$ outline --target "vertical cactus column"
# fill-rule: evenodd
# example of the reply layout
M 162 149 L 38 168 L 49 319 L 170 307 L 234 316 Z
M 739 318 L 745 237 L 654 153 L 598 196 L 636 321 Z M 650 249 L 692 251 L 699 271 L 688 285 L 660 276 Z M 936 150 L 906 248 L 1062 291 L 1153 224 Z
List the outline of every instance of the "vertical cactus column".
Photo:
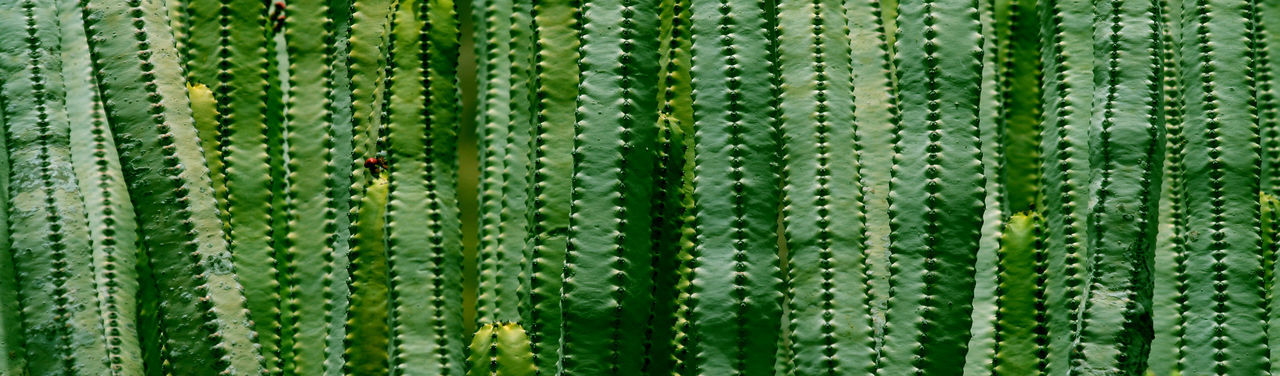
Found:
M 389 320 L 389 282 L 387 259 L 386 217 L 388 182 L 380 166 L 365 167 L 369 158 L 378 159 L 385 99 L 387 54 L 386 47 L 389 36 L 392 2 L 387 0 L 362 0 L 353 2 L 348 67 L 350 73 L 352 140 L 353 145 L 351 197 L 352 208 L 349 214 L 353 232 L 350 242 L 349 307 L 345 325 L 344 370 L 346 375 L 388 374 L 390 333 Z
M 982 220 L 985 178 L 981 158 L 978 124 L 979 85 L 981 73 L 982 40 L 976 2 L 959 0 L 951 1 L 904 1 L 899 3 L 897 48 L 895 59 L 898 75 L 898 102 L 903 114 L 896 128 L 893 176 L 890 186 L 890 287 L 885 338 L 877 371 L 886 374 L 947 374 L 961 368 L 969 339 L 976 255 Z
M 375 178 L 364 189 L 358 205 L 359 211 L 353 224 L 358 231 L 353 235 L 351 253 L 350 313 L 346 324 L 345 369 L 348 375 L 375 375 L 388 373 L 388 350 L 390 329 L 388 325 L 389 290 L 387 259 L 386 216 L 388 184 L 385 178 Z
M 268 372 L 273 375 L 280 373 L 280 300 L 277 263 L 271 241 L 271 213 L 276 209 L 272 204 L 270 161 L 266 121 L 268 74 L 267 37 L 272 28 L 266 17 L 270 3 L 257 0 L 220 1 L 191 0 L 183 2 L 183 28 L 178 34 L 184 36 L 183 54 L 189 84 L 211 88 L 210 119 L 195 119 L 221 210 L 238 277 L 244 287 L 247 303 Z
M 1154 274 L 1155 288 L 1153 294 L 1154 335 L 1148 360 L 1148 370 L 1157 374 L 1168 374 L 1174 371 L 1183 347 L 1179 342 L 1182 336 L 1176 332 L 1182 328 L 1181 307 L 1185 279 L 1179 277 L 1185 267 L 1185 232 L 1182 197 L 1183 181 L 1182 149 L 1185 142 L 1182 135 L 1181 114 L 1180 74 L 1178 65 L 1180 10 L 1180 2 L 1175 0 L 1157 0 L 1160 21 L 1163 95 L 1161 100 L 1166 132 L 1166 160 L 1163 178 L 1165 182 L 1162 192 L 1160 231 L 1158 235 Z
M 65 99 L 70 127 L 71 162 L 85 207 L 93 250 L 92 262 L 108 360 L 113 375 L 141 375 L 143 371 L 142 355 L 137 328 L 139 279 L 137 274 L 139 240 L 136 219 L 119 160 L 114 139 L 107 123 L 92 70 L 80 4 L 74 0 L 57 1 L 62 45 L 61 54 L 63 79 L 67 82 Z
M 1067 375 L 1070 354 L 1075 338 L 1077 320 L 1084 297 L 1085 279 L 1088 275 L 1086 253 L 1089 164 L 1089 126 L 1092 113 L 1093 61 L 1093 6 L 1090 0 L 1047 0 L 1039 2 L 1042 24 L 1043 98 L 1044 118 L 1041 148 L 1043 155 L 1045 250 L 1048 254 L 1048 276 L 1046 290 L 1046 300 L 1048 315 L 1048 375 Z
M 0 156 L 0 213 L 6 214 L 0 223 L 0 372 L 12 374 L 22 373 L 26 366 L 21 319 L 20 305 L 18 300 L 19 292 L 14 267 L 14 260 L 12 256 L 8 219 L 10 162 L 5 144 L 0 144 L 0 149 L 5 150 Z M 7 127 L 5 116 L 5 97 L 0 94 L 0 127 Z M 0 132 L 0 142 L 4 142 L 3 132 Z M 0 87 L 5 86 L 4 79 L 0 79 Z
M 999 185 L 1003 207 L 1010 213 L 1039 209 L 1041 182 L 1041 152 L 1040 148 L 1042 107 L 1041 84 L 1041 47 L 1039 10 L 1036 0 L 996 0 L 993 7 L 996 54 L 993 60 L 996 64 L 998 91 L 998 101 L 996 121 L 1002 159 L 998 171 Z
M 995 322 L 995 351 L 993 365 L 994 375 L 1038 375 L 1044 372 L 1046 360 L 1044 356 L 1047 339 L 1045 335 L 1046 317 L 1044 310 L 1045 254 L 1043 250 L 1040 223 L 1041 219 L 1037 215 L 1023 212 L 1011 215 L 1002 231 L 1000 249 L 998 253 L 997 296 L 997 308 Z
M 853 124 L 854 105 L 849 33 L 844 7 L 837 1 L 783 0 L 779 5 L 781 71 L 782 83 L 783 198 L 782 215 L 789 260 L 789 325 L 790 371 L 800 375 L 837 374 L 869 374 L 872 370 L 875 345 L 867 296 L 865 222 L 859 155 Z
M 287 202 L 288 233 L 287 248 L 283 260 L 286 295 L 282 298 L 282 324 L 292 336 L 291 346 L 282 350 L 282 357 L 287 358 L 284 375 L 328 375 L 337 371 L 328 361 L 331 352 L 342 352 L 331 347 L 328 339 L 334 330 L 333 318 L 338 309 L 332 287 L 339 282 L 334 277 L 338 254 L 337 191 L 335 185 L 333 159 L 336 135 L 334 99 L 335 33 L 329 7 L 325 0 L 291 2 L 285 9 L 282 29 L 290 60 L 288 98 L 286 102 L 285 137 L 288 179 Z
M 536 31 L 536 80 L 537 84 L 536 121 L 533 129 L 529 205 L 531 216 L 529 232 L 530 244 L 529 263 L 530 303 L 525 322 L 536 364 L 547 374 L 558 372 L 559 344 L 562 321 L 560 302 L 564 262 L 569 224 L 573 145 L 579 80 L 578 52 L 577 2 L 569 0 L 537 1 L 534 5 L 534 24 Z
M 494 323 L 484 325 L 477 330 L 470 345 L 470 355 L 468 359 L 468 376 L 533 376 L 539 374 L 538 369 L 534 364 L 532 352 L 526 332 L 520 325 L 513 323 Z
M 462 319 L 462 291 L 460 225 L 454 186 L 456 179 L 456 121 L 454 117 L 456 99 L 453 72 L 457 57 L 457 25 L 453 2 L 448 0 L 401 1 L 394 12 L 391 30 L 387 102 L 387 142 L 390 186 L 387 204 L 387 221 L 391 338 L 390 368 L 393 375 L 461 375 L 464 369 L 464 339 Z M 428 59 L 425 65 L 420 60 L 424 55 Z
M 160 298 L 165 301 L 163 314 L 169 359 L 175 375 L 262 374 L 261 358 L 257 353 L 241 288 L 234 275 L 234 269 L 219 220 L 211 186 L 199 148 L 172 38 L 160 2 L 122 1 L 81 2 L 95 75 L 115 138 L 124 174 L 139 220 L 144 246 L 150 250 Z
M 659 42 L 658 33 L 659 1 L 594 1 L 583 5 L 581 17 L 580 82 L 574 140 L 570 222 L 563 290 L 562 366 L 564 375 L 639 375 L 645 358 L 628 354 L 642 354 L 647 321 L 652 307 L 651 264 L 653 187 L 651 183 L 657 158 Z
M 732 374 L 748 376 L 773 374 L 778 342 L 782 295 L 776 230 L 780 190 L 777 176 L 778 70 L 776 48 L 776 8 L 772 1 L 720 0 L 695 0 L 691 2 L 691 77 L 694 121 L 693 200 L 694 230 L 698 238 L 691 256 L 691 287 L 689 299 L 689 361 L 685 366 L 690 374 Z
M 892 163 L 893 126 L 899 114 L 895 104 L 894 78 L 882 15 L 889 1 L 851 0 L 845 3 L 851 44 L 854 108 L 854 124 L 861 167 L 859 173 L 863 196 L 866 233 L 865 237 L 868 297 L 874 323 L 875 338 L 881 339 L 885 299 L 888 295 L 887 276 L 887 253 L 889 236 L 888 197 Z
M 671 374 L 677 370 L 677 336 L 681 335 L 683 328 L 678 326 L 679 312 L 683 307 L 680 295 L 688 291 L 681 289 L 681 277 L 688 244 L 681 241 L 691 224 L 687 219 L 691 156 L 692 111 L 690 102 L 688 17 L 689 5 L 688 0 L 665 0 L 660 2 L 659 50 L 658 97 L 658 159 L 653 184 L 655 188 L 652 209 L 653 244 L 651 273 L 654 293 L 652 300 L 653 309 L 647 324 L 646 359 L 642 372 L 649 374 Z
M 523 232 L 524 213 L 509 213 L 504 195 L 508 193 L 521 197 L 527 193 L 522 190 L 524 176 L 512 174 L 513 170 L 523 171 L 526 166 L 508 166 L 508 163 L 528 162 L 524 155 L 507 156 L 508 153 L 528 153 L 527 146 L 509 144 L 521 136 L 510 133 L 529 130 L 523 122 L 518 130 L 514 123 L 527 118 L 528 108 L 516 107 L 516 100 L 524 88 L 517 77 L 526 77 L 521 70 L 529 67 L 515 65 L 512 60 L 518 55 L 515 37 L 512 17 L 516 10 L 515 0 L 476 0 L 475 11 L 478 92 L 481 96 L 477 111 L 477 136 L 480 162 L 479 203 L 480 211 L 478 258 L 479 284 L 477 294 L 477 322 L 481 324 L 499 321 L 513 321 L 519 318 L 517 292 L 520 285 L 518 275 L 522 267 L 524 238 L 507 236 L 504 232 L 518 229 Z
M 1186 374 L 1209 375 L 1236 375 L 1266 373 L 1269 367 L 1265 332 L 1257 329 L 1265 324 L 1262 284 L 1258 195 L 1260 156 L 1257 93 L 1257 76 L 1262 68 L 1256 65 L 1257 54 L 1263 51 L 1252 15 L 1258 10 L 1255 1 L 1184 1 L 1181 72 L 1185 103 L 1184 132 L 1186 144 L 1182 157 L 1185 168 L 1184 212 L 1187 235 L 1187 271 L 1182 277 L 1186 285 L 1183 343 L 1186 348 L 1179 368 Z
M 1079 341 L 1072 357 L 1072 373 L 1093 375 L 1136 374 L 1144 371 L 1153 336 L 1152 307 L 1154 250 L 1165 147 L 1163 110 L 1161 106 L 1161 58 L 1159 54 L 1122 54 L 1122 51 L 1160 51 L 1160 27 L 1156 4 L 1148 0 L 1121 0 L 1095 4 L 1095 49 L 1093 115 L 1090 131 L 1090 201 L 1087 246 L 1091 271 L 1084 309 L 1079 326 Z
M 95 271 L 94 255 L 84 206 L 72 164 L 68 111 L 65 102 L 67 91 L 62 72 L 58 2 L 13 1 L 0 7 L 0 76 L 4 77 L 0 92 L 4 105 L 6 153 L 12 162 L 8 184 L 8 223 L 11 236 L 9 245 L 18 288 L 16 302 L 20 311 L 24 344 L 8 350 L 25 351 L 26 368 L 18 374 L 110 374 L 106 348 L 107 335 L 103 328 Z

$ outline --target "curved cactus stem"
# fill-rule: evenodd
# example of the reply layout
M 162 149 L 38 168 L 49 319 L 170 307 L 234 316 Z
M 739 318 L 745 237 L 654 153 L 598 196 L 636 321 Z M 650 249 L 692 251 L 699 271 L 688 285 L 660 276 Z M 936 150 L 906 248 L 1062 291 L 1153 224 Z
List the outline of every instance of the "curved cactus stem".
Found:
M 530 244 L 529 276 L 530 280 L 530 306 L 525 319 L 536 363 L 547 374 L 558 372 L 559 342 L 562 321 L 560 303 L 564 260 L 569 223 L 571 178 L 575 115 L 579 78 L 578 55 L 577 2 L 570 0 L 538 1 L 534 4 L 537 58 L 537 122 L 533 130 L 532 163 L 529 210 L 532 217 L 529 230 Z
M 79 2 L 72 0 L 58 1 L 62 44 L 62 74 L 67 83 L 66 103 L 70 124 L 71 161 L 85 205 L 93 251 L 93 263 L 105 339 L 104 343 L 112 375 L 142 375 L 144 368 L 142 351 L 137 330 L 139 279 L 138 272 L 139 239 L 135 214 L 124 179 L 113 136 L 106 121 L 92 70 Z
M 978 125 L 982 48 L 980 17 L 976 2 L 962 0 L 929 2 L 912 0 L 899 2 L 899 32 L 895 60 L 899 79 L 898 102 L 903 111 L 896 128 L 893 175 L 890 185 L 890 287 L 885 338 L 877 373 L 929 375 L 953 373 L 962 368 L 970 333 L 976 257 L 984 209 L 985 185 Z
M 529 339 L 525 331 L 520 325 L 513 323 L 495 323 L 481 326 L 475 334 L 469 348 L 468 367 L 467 376 L 533 376 L 538 374 L 538 369 L 535 365 Z
M 204 84 L 195 84 L 187 83 L 187 89 L 190 100 L 194 123 L 200 143 L 201 149 L 206 159 L 215 196 L 218 200 L 219 214 L 222 219 L 226 217 L 225 200 L 226 191 L 225 182 L 225 172 L 222 157 L 221 127 L 218 121 L 217 101 L 209 87 Z M 224 219 L 224 230 L 230 231 L 226 224 Z
M 1187 253 L 1186 292 L 1184 345 L 1186 349 L 1179 369 L 1188 374 L 1206 375 L 1266 374 L 1269 366 L 1265 331 L 1258 330 L 1265 322 L 1265 312 L 1260 243 L 1258 194 L 1260 157 L 1257 93 L 1259 68 L 1254 65 L 1262 46 L 1254 17 L 1259 1 L 1184 1 L 1181 72 L 1186 111 L 1183 125 L 1186 144 L 1183 154 L 1185 185 L 1181 199 L 1186 205 Z M 1244 69 L 1224 69 L 1242 63 Z
M 4 103 L 6 153 L 11 164 L 7 183 L 9 243 L 18 290 L 16 302 L 21 312 L 24 345 L 9 350 L 25 350 L 26 369 L 17 374 L 110 374 L 95 269 L 102 266 L 95 263 L 86 213 L 72 164 L 68 110 L 66 106 L 67 87 L 62 74 L 62 41 L 59 24 L 58 2 L 15 1 L 0 5 L 0 76 L 4 77 L 0 93 Z
M 857 139 L 853 127 L 854 105 L 849 34 L 845 10 L 839 1 L 809 0 L 784 0 L 779 3 L 780 45 L 782 84 L 781 107 L 782 111 L 783 193 L 782 219 L 787 247 L 790 319 L 784 323 L 791 355 L 786 361 L 788 372 L 800 375 L 838 374 L 845 375 L 866 375 L 872 372 L 875 346 L 866 288 L 864 210 Z
M 353 235 L 351 252 L 350 311 L 346 325 L 345 372 L 349 375 L 380 375 L 388 373 L 388 349 L 390 329 L 388 325 L 388 286 L 386 220 L 388 185 L 386 178 L 374 178 L 366 187 L 357 208 L 358 213 L 353 225 L 358 231 Z
M 693 251 L 689 317 L 689 350 L 693 354 L 686 366 L 691 374 L 731 374 L 749 376 L 773 374 L 776 357 L 782 300 L 777 231 L 780 184 L 777 174 L 778 72 L 776 46 L 776 7 L 773 1 L 727 0 L 696 0 L 691 2 L 692 80 L 694 122 L 693 199 L 694 230 L 699 238 Z
M 176 374 L 191 375 L 219 374 L 261 374 L 263 364 L 253 337 L 244 300 L 221 227 L 211 186 L 197 140 L 172 37 L 164 18 L 164 9 L 159 2 L 123 1 L 82 1 L 85 25 L 96 78 L 117 144 L 122 166 L 144 237 L 144 246 L 150 249 L 160 295 L 164 303 L 164 319 L 169 359 Z

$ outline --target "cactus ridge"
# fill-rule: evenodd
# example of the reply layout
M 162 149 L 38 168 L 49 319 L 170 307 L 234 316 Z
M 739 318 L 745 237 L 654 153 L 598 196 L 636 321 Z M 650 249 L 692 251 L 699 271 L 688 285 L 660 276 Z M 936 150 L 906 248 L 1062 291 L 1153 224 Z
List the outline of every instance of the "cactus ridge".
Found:
M 143 372 L 142 355 L 136 328 L 137 298 L 139 282 L 136 270 L 138 259 L 136 218 L 125 186 L 114 140 L 105 118 L 100 97 L 92 77 L 91 64 L 78 1 L 58 1 L 60 30 L 62 37 L 63 76 L 67 86 L 65 103 L 70 121 L 70 140 L 72 164 L 84 203 L 89 225 L 88 229 L 93 250 L 93 267 L 104 335 L 107 360 L 112 375 L 139 375 Z
M 693 356 L 688 366 L 693 374 L 763 375 L 773 373 L 778 341 L 777 332 L 756 332 L 751 329 L 780 324 L 782 295 L 776 233 L 779 184 L 776 172 L 778 105 L 776 101 L 777 87 L 776 45 L 771 42 L 770 22 L 776 10 L 772 3 L 741 0 L 692 1 L 691 13 L 692 61 L 691 71 L 694 124 L 694 226 L 699 240 L 693 252 L 690 300 L 690 346 Z
M 1262 46 L 1249 29 L 1256 3 L 1234 4 L 1218 1 L 1184 2 L 1183 17 L 1189 24 L 1183 27 L 1182 74 L 1187 111 L 1185 121 L 1187 146 L 1184 150 L 1186 188 L 1183 192 L 1187 204 L 1186 221 L 1188 234 L 1200 234 L 1188 238 L 1188 265 L 1210 265 L 1206 268 L 1188 270 L 1187 280 L 1191 286 L 1217 284 L 1213 291 L 1188 290 L 1187 324 L 1209 320 L 1209 325 L 1187 325 L 1185 341 L 1188 347 L 1183 372 L 1202 374 L 1232 374 L 1266 369 L 1268 361 L 1264 335 L 1255 330 L 1228 324 L 1227 313 L 1237 322 L 1256 322 L 1264 325 L 1263 308 L 1257 300 L 1262 297 L 1260 241 L 1257 203 L 1253 199 L 1259 187 L 1260 148 L 1256 112 L 1256 68 L 1252 61 Z M 1221 71 L 1220 64 L 1227 61 L 1244 62 L 1247 68 L 1239 71 Z M 1246 48 L 1217 46 L 1225 40 L 1247 40 Z M 1244 108 L 1248 111 L 1230 112 L 1221 108 Z M 1247 196 L 1249 201 L 1234 202 Z M 1190 192 L 1205 192 L 1193 197 Z
M 206 170 L 197 146 L 188 103 L 182 91 L 180 71 L 172 38 L 165 23 L 162 4 L 133 1 L 104 3 L 81 1 L 95 75 L 119 149 L 125 179 L 134 200 L 142 231 L 150 234 L 144 240 L 153 257 L 161 298 L 167 302 L 163 314 L 170 317 L 165 336 L 172 366 L 176 373 L 195 375 L 215 373 L 256 374 L 261 372 L 261 363 L 248 321 L 242 293 L 233 273 Z M 127 98 L 147 98 L 143 102 L 123 100 Z M 176 317 L 199 318 L 203 320 L 181 320 Z M 197 301 L 183 297 L 195 293 Z
M 1092 271 L 1080 326 L 1080 339 L 1071 359 L 1073 368 L 1084 374 L 1131 374 L 1144 371 L 1153 335 L 1151 275 L 1154 261 L 1154 250 L 1162 169 L 1144 168 L 1140 166 L 1163 166 L 1164 145 L 1160 55 L 1124 57 L 1118 51 L 1142 49 L 1160 51 L 1159 19 L 1155 2 L 1146 1 L 1111 1 L 1095 6 L 1096 23 L 1094 38 L 1096 55 L 1094 105 L 1097 110 L 1091 128 L 1092 197 L 1089 221 L 1089 250 Z
M 782 215 L 789 256 L 788 269 L 790 317 L 783 321 L 791 354 L 784 359 L 789 372 L 807 375 L 867 374 L 871 371 L 874 345 L 863 277 L 864 217 L 855 129 L 841 124 L 854 123 L 855 101 L 853 97 L 850 42 L 845 10 L 840 4 L 822 1 L 783 1 L 780 5 L 781 38 L 792 42 L 780 46 L 784 90 L 781 95 L 782 121 L 784 198 Z M 839 340 L 861 338 L 866 341 Z
M 898 107 L 905 109 L 895 125 L 895 151 L 889 197 L 890 237 L 890 287 L 885 338 L 880 355 L 878 373 L 923 375 L 951 373 L 962 366 L 970 331 L 975 264 L 983 210 L 984 182 L 977 115 L 981 73 L 982 40 L 976 2 L 958 1 L 904 1 L 899 4 L 896 65 L 898 76 Z M 952 68 L 944 74 L 938 67 L 944 64 Z
M 565 375 L 637 375 L 643 366 L 643 357 L 624 357 L 641 352 L 651 307 L 652 211 L 654 188 L 649 185 L 657 162 L 659 42 L 658 28 L 659 2 L 655 0 L 586 2 L 578 15 L 582 33 L 578 64 L 581 73 L 573 148 L 573 178 L 563 296 L 562 368 Z
M 477 90 L 484 94 L 477 108 L 476 130 L 480 162 L 480 182 L 478 186 L 480 211 L 479 240 L 476 261 L 480 264 L 476 322 L 480 323 L 496 321 L 509 310 L 504 306 L 510 299 L 500 299 L 503 275 L 518 263 L 503 264 L 505 250 L 502 233 L 503 192 L 505 185 L 506 153 L 510 146 L 506 142 L 510 131 L 512 112 L 511 90 L 513 85 L 511 71 L 511 16 L 515 0 L 475 0 L 476 25 L 485 26 L 484 34 L 476 36 L 477 80 L 486 80 Z
M 1068 360 L 1076 332 L 1075 323 L 1079 314 L 1084 293 L 1084 277 L 1089 274 L 1085 260 L 1087 237 L 1086 228 L 1087 220 L 1083 207 L 1088 201 L 1086 186 L 1088 177 L 1088 126 L 1092 110 L 1093 65 L 1092 34 L 1093 6 L 1082 0 L 1047 0 L 1040 2 L 1041 18 L 1044 22 L 1042 52 L 1043 61 L 1044 131 L 1041 147 L 1044 152 L 1045 203 L 1044 207 L 1046 251 L 1049 255 L 1049 270 L 1060 271 L 1049 276 L 1046 289 L 1046 298 L 1049 314 L 1048 373 L 1055 375 L 1067 373 Z
M 566 237 L 569 225 L 570 197 L 567 188 L 571 183 L 573 138 L 578 80 L 579 31 L 576 2 L 570 0 L 536 1 L 533 7 L 535 32 L 535 76 L 537 83 L 535 109 L 537 113 L 533 129 L 529 212 L 531 216 L 529 234 L 531 245 L 529 255 L 530 301 L 525 324 L 538 368 L 552 374 L 558 368 L 558 343 L 561 331 L 560 299 Z
M 72 169 L 70 134 L 65 97 L 67 91 L 60 62 L 62 43 L 59 31 L 58 2 L 21 1 L 4 5 L 3 27 L 8 37 L 0 41 L 4 62 L 0 67 L 6 78 L 0 96 L 4 96 L 6 113 L 5 146 L 13 164 L 8 180 L 10 248 L 16 273 L 18 304 L 23 325 L 26 371 L 36 374 L 109 373 L 98 289 L 98 277 L 85 210 Z

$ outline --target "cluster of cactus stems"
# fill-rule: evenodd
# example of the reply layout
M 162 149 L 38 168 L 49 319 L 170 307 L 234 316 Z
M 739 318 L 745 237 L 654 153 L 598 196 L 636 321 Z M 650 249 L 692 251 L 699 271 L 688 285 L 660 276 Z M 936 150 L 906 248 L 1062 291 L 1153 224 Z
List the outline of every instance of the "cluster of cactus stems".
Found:
M 0 375 L 469 375 L 817 376 L 822 375 L 1259 375 L 1280 371 L 1280 34 L 1280 1 L 1253 0 L 470 0 L 4 0 L 0 10 Z

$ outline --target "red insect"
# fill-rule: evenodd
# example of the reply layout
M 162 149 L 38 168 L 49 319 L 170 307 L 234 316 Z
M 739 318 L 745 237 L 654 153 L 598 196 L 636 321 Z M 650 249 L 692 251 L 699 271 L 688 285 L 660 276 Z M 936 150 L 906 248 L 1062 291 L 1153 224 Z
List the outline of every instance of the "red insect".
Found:
M 364 162 L 364 167 L 369 170 L 375 176 L 380 175 L 381 171 L 388 167 L 386 160 L 381 157 L 369 157 Z

